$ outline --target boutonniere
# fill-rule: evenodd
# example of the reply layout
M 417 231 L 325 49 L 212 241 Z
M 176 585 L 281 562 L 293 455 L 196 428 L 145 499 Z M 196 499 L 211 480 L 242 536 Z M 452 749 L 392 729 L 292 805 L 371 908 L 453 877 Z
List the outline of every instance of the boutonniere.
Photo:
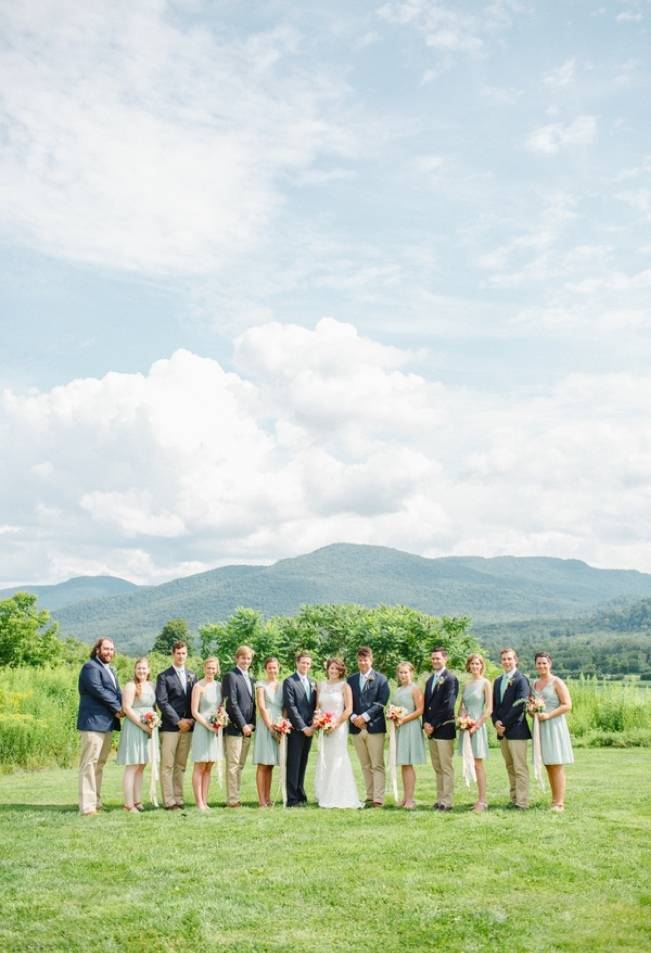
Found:
M 445 676 L 441 676 L 438 680 L 436 686 L 436 688 L 438 688 L 442 686 L 445 680 Z

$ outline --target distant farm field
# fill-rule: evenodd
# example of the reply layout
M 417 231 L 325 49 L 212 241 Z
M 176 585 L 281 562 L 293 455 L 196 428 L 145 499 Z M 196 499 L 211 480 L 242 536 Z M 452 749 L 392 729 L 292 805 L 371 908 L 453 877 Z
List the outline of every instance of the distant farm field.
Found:
M 10 951 L 100 951 L 104 953 L 195 953 L 202 950 L 259 953 L 294 950 L 368 953 L 419 950 L 551 953 L 558 951 L 636 951 L 650 948 L 651 894 L 648 881 L 651 816 L 648 794 L 651 751 L 639 749 L 578 749 L 576 764 L 568 769 L 567 813 L 555 816 L 548 809 L 548 795 L 533 787 L 532 808 L 524 814 L 506 809 L 505 775 L 498 751 L 489 757 L 490 812 L 480 817 L 470 813 L 473 793 L 459 786 L 456 810 L 443 816 L 429 808 L 434 798 L 431 767 L 419 767 L 417 791 L 418 810 L 410 813 L 388 806 L 383 811 L 260 810 L 255 806 L 253 768 L 246 766 L 243 809 L 224 810 L 222 791 L 213 786 L 213 812 L 203 817 L 190 806 L 183 815 L 150 810 L 140 817 L 121 812 L 120 770 L 111 762 L 105 781 L 106 812 L 91 819 L 76 814 L 76 771 L 70 768 L 0 775 L 0 906 L 0 949 Z

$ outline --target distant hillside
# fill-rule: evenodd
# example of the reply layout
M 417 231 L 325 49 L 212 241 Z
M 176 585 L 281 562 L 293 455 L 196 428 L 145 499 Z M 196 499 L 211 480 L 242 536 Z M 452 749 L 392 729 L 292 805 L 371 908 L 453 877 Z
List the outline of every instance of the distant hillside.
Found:
M 119 577 L 105 576 L 83 576 L 76 577 L 59 584 L 36 586 L 27 584 L 7 589 L 0 590 L 0 600 L 9 598 L 17 592 L 29 592 L 38 596 L 40 606 L 47 609 L 51 612 L 82 601 L 101 599 L 107 597 L 112 597 L 121 593 L 130 592 L 143 588 Z
M 589 612 L 610 599 L 651 597 L 651 576 L 632 571 L 595 569 L 578 560 L 506 557 L 488 559 L 473 557 L 424 558 L 384 547 L 336 544 L 297 558 L 282 560 L 271 566 L 229 566 L 163 584 L 97 600 L 76 603 L 54 613 L 64 632 L 89 641 L 105 632 L 118 639 L 124 649 L 146 649 L 167 619 L 183 616 L 193 630 L 200 624 L 224 619 L 239 606 L 250 606 L 268 616 L 295 613 L 302 604 L 355 602 L 371 606 L 381 603 L 405 604 L 436 615 L 471 615 L 478 623 L 547 617 L 569 617 Z

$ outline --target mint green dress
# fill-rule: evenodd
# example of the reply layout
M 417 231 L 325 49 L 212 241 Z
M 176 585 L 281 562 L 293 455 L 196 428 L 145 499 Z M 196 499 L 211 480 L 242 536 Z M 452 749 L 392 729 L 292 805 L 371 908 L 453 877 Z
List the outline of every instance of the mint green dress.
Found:
M 150 734 L 136 725 L 130 719 L 125 718 L 122 723 L 119 746 L 116 759 L 118 765 L 128 765 L 147 764 L 150 760 Z M 155 691 L 151 683 L 147 682 L 142 687 L 140 698 L 135 698 L 132 707 L 134 711 L 139 717 L 145 713 L 155 711 Z
M 274 739 L 264 723 L 260 713 L 258 712 L 254 737 L 253 764 L 278 765 L 280 744 Z M 278 682 L 275 689 L 267 682 L 256 682 L 256 690 L 262 688 L 264 692 L 265 704 L 272 724 L 282 718 L 282 682 Z
M 541 755 L 544 764 L 570 764 L 574 762 L 573 753 L 569 731 L 565 715 L 563 714 L 540 722 Z M 533 690 L 534 697 L 543 699 L 545 706 L 544 711 L 549 712 L 557 708 L 561 703 L 552 678 L 541 691 Z
M 396 735 L 396 765 L 411 765 L 424 763 L 426 759 L 421 721 L 419 717 L 397 728 Z M 416 708 L 413 697 L 413 685 L 397 687 L 390 704 L 405 708 L 410 715 Z
M 477 721 L 481 718 L 485 705 L 484 688 L 487 680 L 483 679 L 471 680 L 464 686 L 462 698 L 463 705 L 468 716 Z M 488 757 L 488 748 L 487 729 L 485 723 L 470 736 L 473 756 L 476 759 L 484 759 Z M 463 751 L 464 732 L 461 731 L 459 737 L 459 752 Z
M 221 757 L 218 734 L 207 729 L 196 721 L 192 733 L 192 740 L 191 753 L 193 762 L 212 763 L 217 761 Z M 215 713 L 222 700 L 221 686 L 219 682 L 214 681 L 205 687 L 201 694 L 199 702 L 199 712 L 208 722 Z

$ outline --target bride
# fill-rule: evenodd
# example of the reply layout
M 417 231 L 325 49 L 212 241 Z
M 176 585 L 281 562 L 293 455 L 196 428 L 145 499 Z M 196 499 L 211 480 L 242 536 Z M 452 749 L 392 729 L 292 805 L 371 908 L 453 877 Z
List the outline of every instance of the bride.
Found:
M 350 686 L 345 682 L 346 668 L 341 659 L 333 658 L 326 662 L 327 681 L 319 684 L 317 692 L 317 709 L 324 713 L 332 713 L 335 717 L 335 729 L 331 731 L 322 730 L 320 734 L 319 751 L 315 777 L 315 796 L 320 807 L 329 808 L 360 808 L 361 804 L 359 800 L 347 746 L 348 736 L 348 720 L 352 712 L 352 694 Z

